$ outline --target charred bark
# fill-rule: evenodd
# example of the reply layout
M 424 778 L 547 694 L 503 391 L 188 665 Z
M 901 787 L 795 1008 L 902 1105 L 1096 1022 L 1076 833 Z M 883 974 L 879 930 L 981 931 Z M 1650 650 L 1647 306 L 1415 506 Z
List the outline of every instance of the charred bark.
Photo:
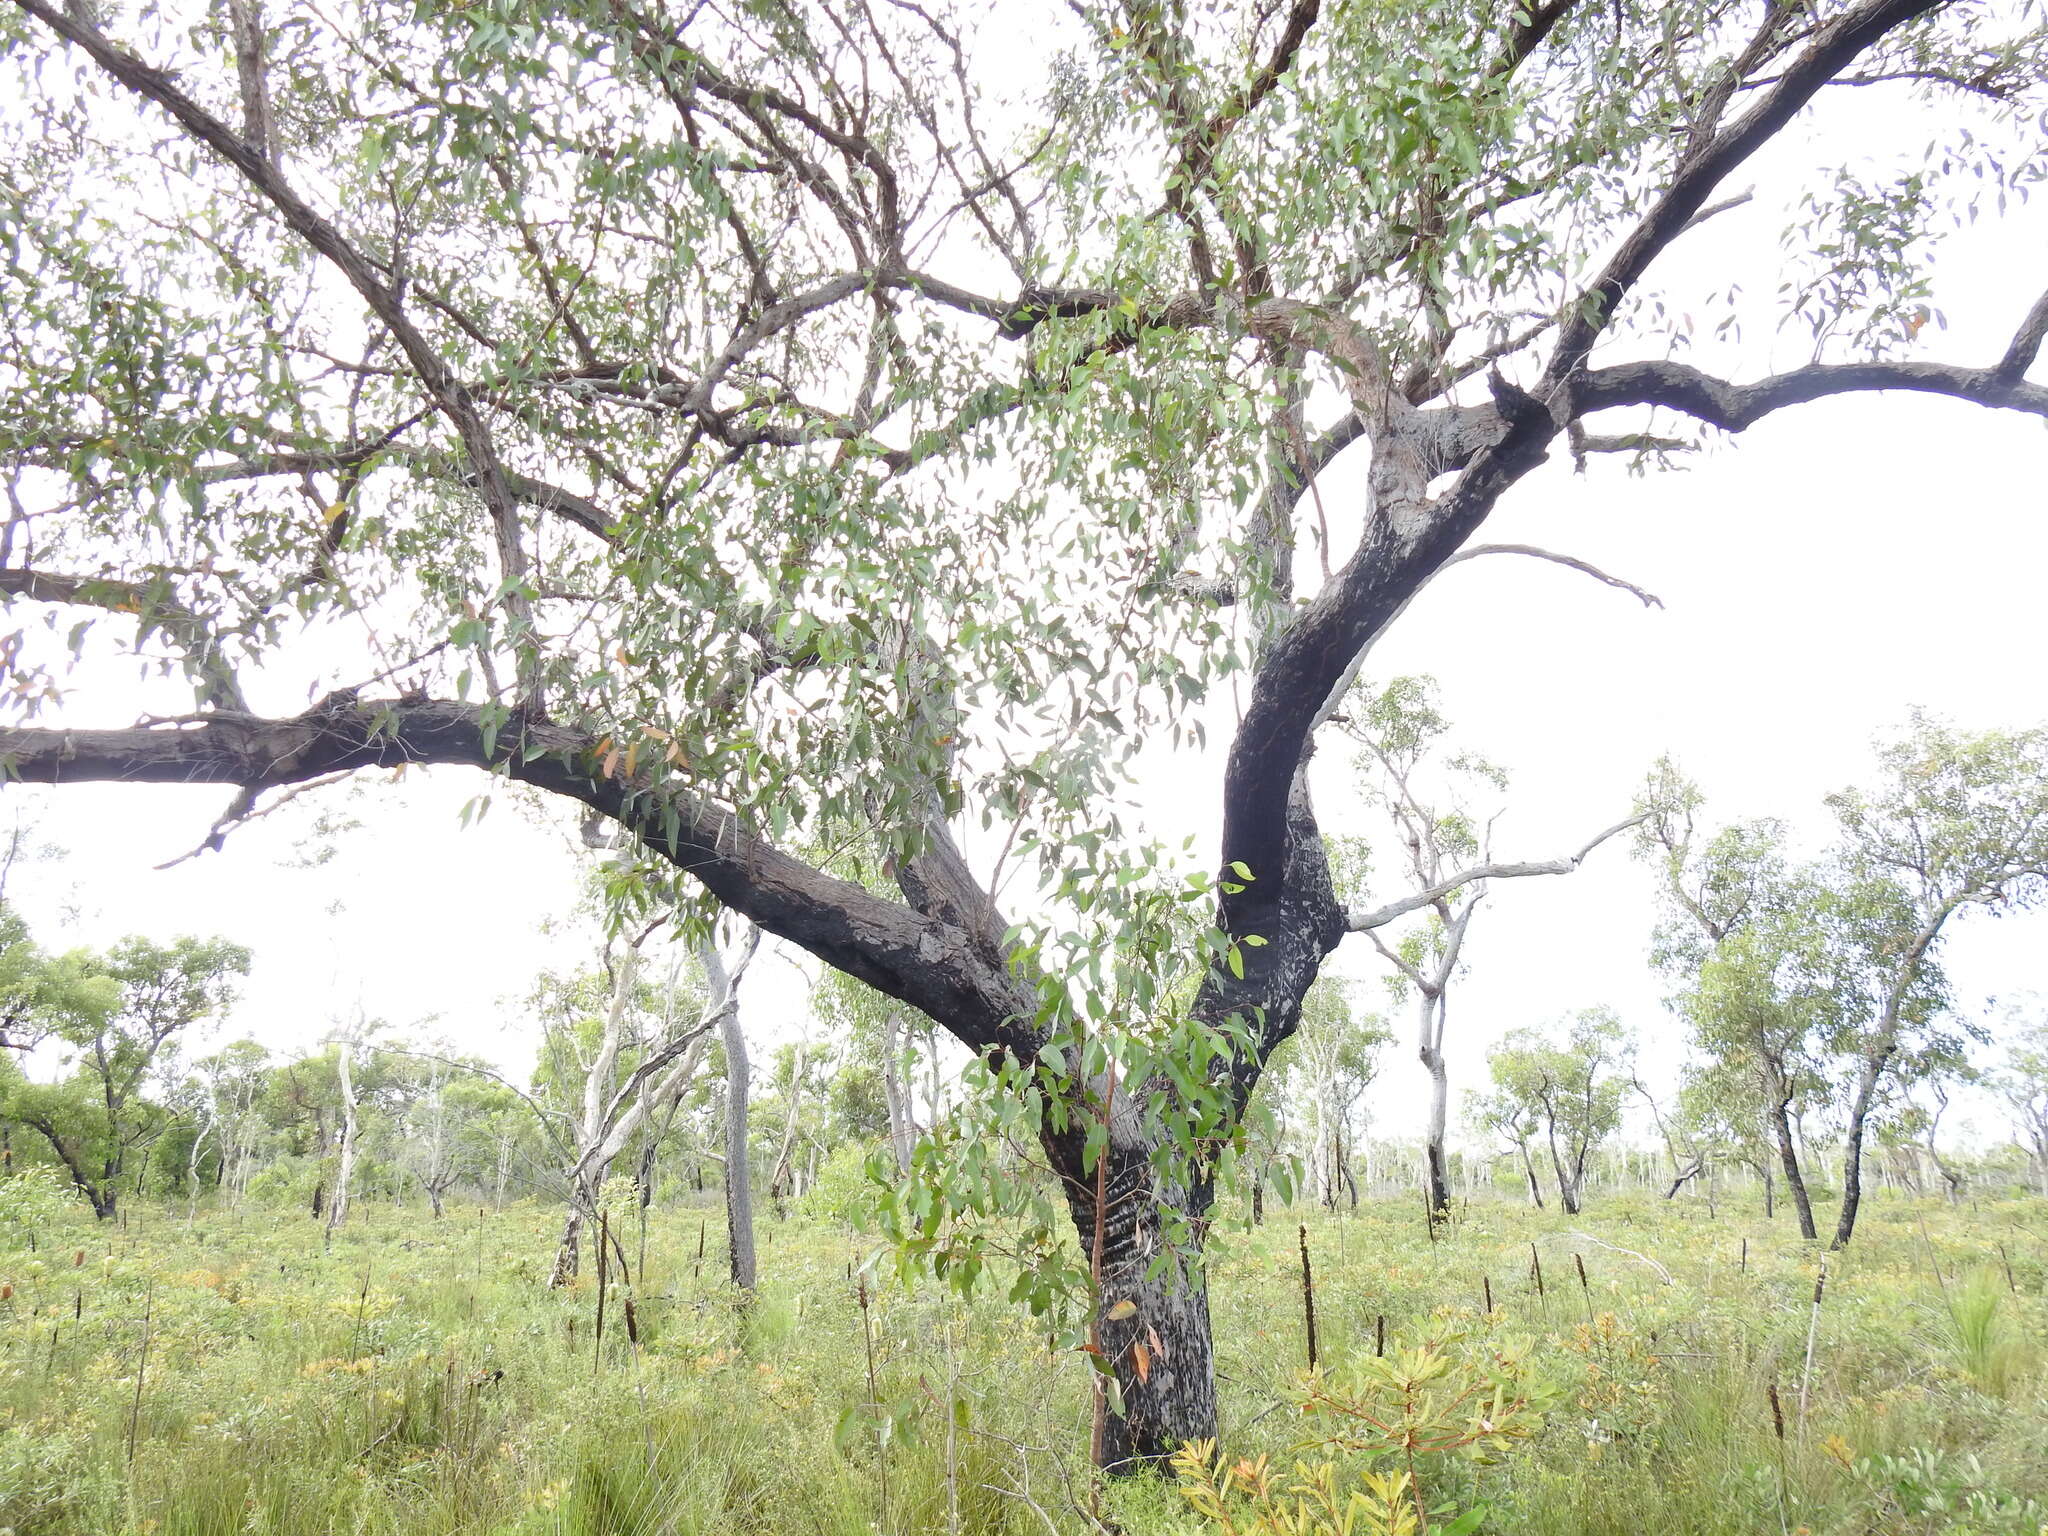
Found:
M 1102 1185 L 1100 1283 L 1096 1298 L 1099 1347 L 1117 1385 L 1117 1402 L 1106 1415 L 1100 1465 L 1112 1475 L 1129 1475 L 1165 1461 L 1187 1440 L 1215 1437 L 1217 1420 L 1213 1349 L 1201 1247 L 1214 1192 L 1206 1182 L 1162 1190 L 1157 1181 L 1150 1147 L 1111 1145 Z M 1068 1205 L 1091 1267 L 1097 1262 L 1098 1208 L 1095 1174 L 1079 1168 L 1078 1145 L 1049 1145 L 1060 1162 Z M 1150 1275 L 1154 1262 L 1171 1247 L 1174 1251 L 1162 1274 Z
M 1783 1173 L 1799 1223 L 1802 1237 L 1809 1241 L 1818 1240 L 1810 1199 L 1799 1163 L 1789 1116 L 1789 1101 L 1774 1098 L 1769 1115 Z

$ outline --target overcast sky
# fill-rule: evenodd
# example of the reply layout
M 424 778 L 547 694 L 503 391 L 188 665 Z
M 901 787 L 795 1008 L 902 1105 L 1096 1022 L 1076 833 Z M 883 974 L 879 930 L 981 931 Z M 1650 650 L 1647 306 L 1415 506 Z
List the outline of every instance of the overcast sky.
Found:
M 1375 651 L 1371 674 L 1432 673 L 1459 741 L 1509 769 L 1514 783 L 1495 849 L 1507 858 L 1553 858 L 1624 815 L 1649 762 L 1668 751 L 1704 786 L 1713 819 L 1781 815 L 1816 848 L 1830 829 L 1821 796 L 1870 774 L 1870 740 L 1922 705 L 1975 728 L 2048 722 L 2041 589 L 2048 572 L 2048 435 L 2041 422 L 1920 396 L 1831 401 L 1786 412 L 1693 458 L 1682 472 L 1631 479 L 1617 463 L 1553 464 L 1508 498 L 1481 538 L 1542 544 L 1589 560 L 1659 595 L 1661 611 L 1559 568 L 1506 557 L 1462 564 L 1428 589 Z M 225 789 L 92 787 L 0 790 L 0 811 L 23 811 L 64 858 L 16 870 L 9 892 L 47 946 L 103 945 L 123 934 L 225 933 L 253 947 L 257 966 L 226 1032 L 302 1050 L 359 1008 L 403 1029 L 436 1015 L 431 1031 L 523 1072 L 538 1035 L 518 1004 L 540 969 L 588 965 L 598 952 L 567 812 L 527 810 L 501 790 L 488 816 L 465 829 L 458 814 L 489 780 L 442 769 L 373 779 L 236 831 L 224 852 L 154 869 L 194 846 L 230 797 Z M 1496 883 L 1467 946 L 1471 972 L 1452 992 L 1448 1047 L 1457 1088 L 1480 1082 L 1485 1044 L 1504 1030 L 1598 1003 L 1614 1006 L 1643 1033 L 1652 1072 L 1669 1079 L 1683 1052 L 1646 959 L 1654 891 L 1619 839 L 1572 877 Z M 1937 300 L 1950 325 L 1922 333 L 1922 355 L 1972 362 L 1994 359 L 2048 275 L 2048 209 L 2033 207 L 1957 235 L 1938 264 Z M 2048 916 L 1975 916 L 1956 928 L 1947 962 L 1963 1003 L 2047 987 Z M 1689 237 L 1677 278 L 1770 285 L 1777 274 L 1769 195 Z M 1160 834 L 1213 834 L 1217 761 L 1179 766 L 1151 804 Z M 770 961 L 750 978 L 749 1027 L 769 1037 L 802 1027 L 804 980 L 794 962 Z M 1373 1102 L 1384 1132 L 1419 1128 L 1422 1078 L 1403 1017 Z M 85 678 L 62 723 L 117 726 L 133 715 L 132 664 Z M 1807 360 L 1804 336 L 1763 334 L 1731 344 L 1712 359 L 1744 378 Z M 1325 820 L 1338 831 L 1357 823 L 1344 794 L 1344 752 L 1329 748 L 1319 773 Z M 1385 1006 L 1371 949 L 1354 938 L 1338 960 L 1370 1005 Z M 1993 1104 L 1969 1105 L 1979 1136 L 2003 1136 Z M 318 835 L 315 810 L 361 824 Z M 1357 472 L 1340 468 L 1325 495 L 1341 501 Z M 325 865 L 298 867 L 309 848 L 334 849 Z

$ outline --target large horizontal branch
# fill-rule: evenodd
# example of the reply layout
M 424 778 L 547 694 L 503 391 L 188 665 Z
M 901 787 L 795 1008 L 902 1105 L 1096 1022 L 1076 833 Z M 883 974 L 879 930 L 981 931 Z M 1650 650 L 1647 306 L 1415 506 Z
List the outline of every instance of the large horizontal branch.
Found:
M 720 903 L 858 980 L 925 1012 L 972 1049 L 1029 1055 L 1038 1048 L 1034 997 L 963 930 L 808 866 L 754 835 L 733 811 L 648 773 L 606 776 L 601 739 L 579 730 L 449 701 L 362 700 L 345 693 L 331 696 L 302 715 L 282 720 L 222 712 L 185 725 L 105 730 L 0 729 L 0 777 L 51 785 L 93 782 L 223 785 L 247 790 L 292 784 L 351 769 L 439 764 L 486 769 L 587 806 L 627 828 L 654 853 L 695 877 Z
M 1370 932 L 1407 914 L 1431 906 L 1465 887 L 1484 880 L 1571 874 L 1600 844 L 1648 819 L 1649 812 L 1631 817 L 1598 833 L 1576 852 L 1563 858 L 1530 862 L 1487 862 L 1467 868 L 1442 882 L 1375 909 L 1355 909 L 1346 915 L 1346 928 L 1352 932 Z
M 83 576 L 19 568 L 0 568 L 0 595 L 59 605 L 83 606 L 136 615 L 145 632 L 152 628 L 162 631 L 190 659 L 202 702 L 216 709 L 243 711 L 248 708 L 237 678 L 209 621 L 182 604 L 165 584 L 130 580 L 106 576 Z
M 1744 430 L 1774 411 L 1836 395 L 1894 390 L 1939 395 L 2048 418 L 2048 388 L 2007 372 L 2005 363 L 1982 368 L 1909 360 L 1810 365 L 1744 384 L 1719 379 L 1685 363 L 1657 360 L 1611 366 L 1582 375 L 1571 384 L 1569 406 L 1575 415 L 1622 406 L 1653 405 L 1680 411 L 1710 425 L 1734 432 Z

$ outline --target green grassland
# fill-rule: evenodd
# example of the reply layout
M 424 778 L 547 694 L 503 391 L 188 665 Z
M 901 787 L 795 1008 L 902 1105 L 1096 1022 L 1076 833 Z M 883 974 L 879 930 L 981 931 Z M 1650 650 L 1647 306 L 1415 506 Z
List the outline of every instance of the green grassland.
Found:
M 992 1287 L 968 1301 L 928 1284 L 905 1287 L 886 1263 L 856 1278 L 874 1240 L 819 1214 L 762 1222 L 761 1293 L 744 1309 L 722 1280 L 719 1212 L 658 1206 L 645 1229 L 644 1271 L 600 1298 L 591 1265 L 571 1290 L 543 1288 L 558 1212 L 363 1208 L 329 1246 L 304 1214 L 138 1206 L 111 1225 L 18 1203 L 0 1244 L 0 1529 L 16 1536 L 392 1536 L 934 1533 L 1203 1532 L 1222 1529 L 1163 1481 L 1109 1488 L 1093 1517 L 1086 1473 L 1091 1371 Z M 1323 1422 L 1303 1415 L 1305 1334 L 1297 1221 L 1305 1220 L 1328 1393 L 1364 1403 L 1358 1361 L 1436 1339 L 1446 1360 L 1514 1358 L 1528 1391 L 1521 1439 L 1421 1455 L 1415 1471 L 1433 1509 L 1485 1510 L 1464 1528 L 1509 1533 L 1972 1533 L 2037 1536 L 2048 1519 L 2048 1201 L 1877 1201 L 1813 1307 L 1818 1254 L 1748 1201 L 1612 1197 L 1578 1218 L 1477 1201 L 1434 1243 L 1410 1200 L 1335 1214 L 1280 1211 L 1255 1231 L 1219 1224 L 1213 1288 L 1225 1456 L 1330 1463 L 1347 1487 L 1388 1457 L 1295 1448 Z M 623 1222 L 625 1254 L 639 1268 L 638 1217 Z

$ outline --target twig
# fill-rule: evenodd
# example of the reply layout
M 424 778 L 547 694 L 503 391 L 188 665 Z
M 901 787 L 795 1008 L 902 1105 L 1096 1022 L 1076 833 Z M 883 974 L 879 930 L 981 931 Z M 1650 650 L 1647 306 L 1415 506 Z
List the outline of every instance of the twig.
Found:
M 1609 1251 L 1635 1259 L 1653 1270 L 1666 1285 L 1674 1285 L 1675 1281 L 1670 1272 L 1659 1262 L 1639 1252 L 1608 1243 L 1583 1231 L 1573 1229 L 1569 1235 Z

